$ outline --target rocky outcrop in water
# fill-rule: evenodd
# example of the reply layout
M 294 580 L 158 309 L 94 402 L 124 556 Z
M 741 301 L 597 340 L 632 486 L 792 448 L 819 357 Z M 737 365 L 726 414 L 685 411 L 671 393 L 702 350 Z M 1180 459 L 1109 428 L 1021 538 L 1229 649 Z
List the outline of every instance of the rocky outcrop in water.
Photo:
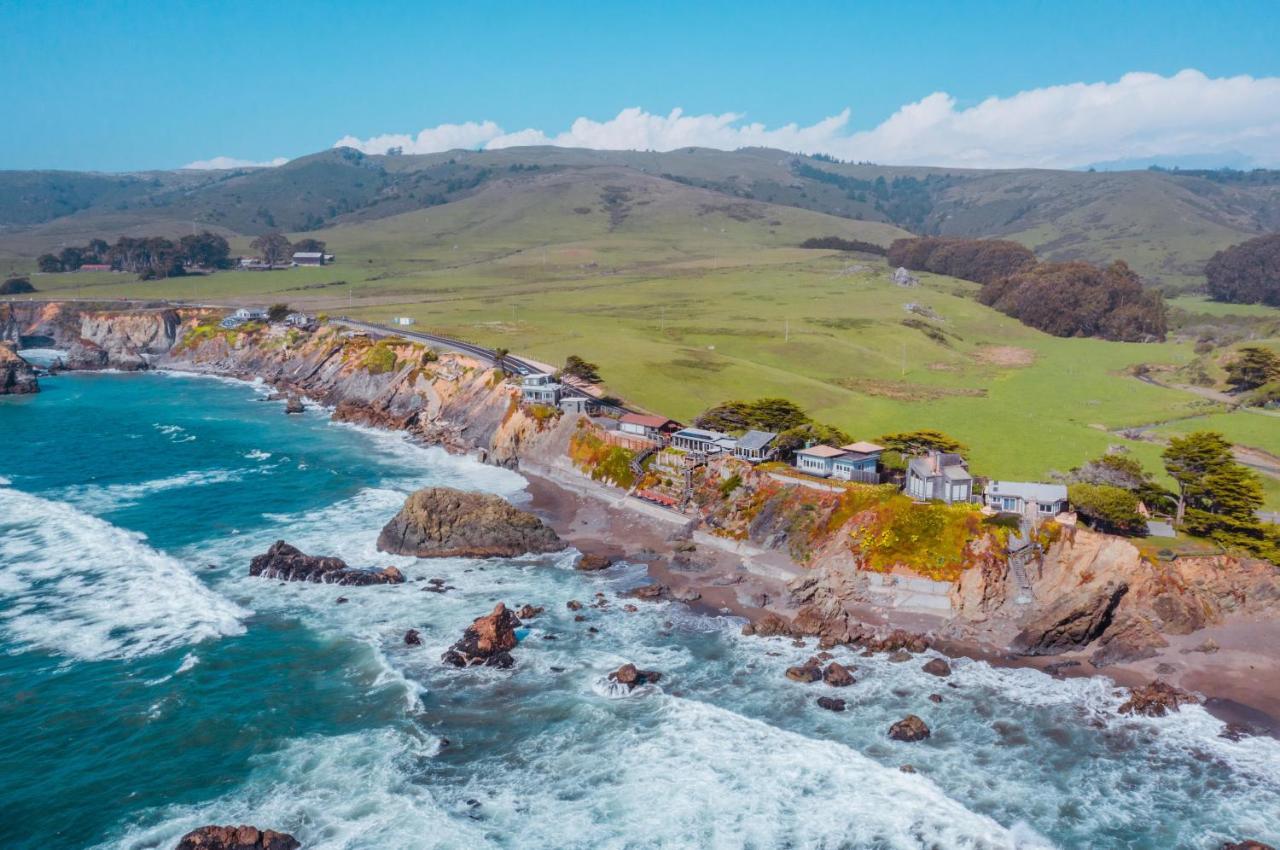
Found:
M 832 660 L 822 671 L 822 678 L 825 683 L 832 687 L 845 687 L 853 685 L 855 680 L 851 672 L 843 665 Z
M 38 393 L 39 387 L 35 369 L 25 360 L 16 353 L 15 346 L 9 343 L 0 342 L 0 395 Z
M 1162 717 L 1169 713 L 1178 711 L 1183 704 L 1199 704 L 1199 699 L 1194 695 L 1157 679 L 1148 685 L 1131 688 L 1129 699 L 1119 707 L 1120 714 L 1131 714 L 1148 717 Z
M 591 572 L 603 570 L 611 567 L 614 563 L 612 559 L 602 555 L 592 554 L 583 554 L 578 560 L 575 565 L 575 569 L 582 571 L 586 571 Z
M 464 632 L 463 637 L 442 654 L 442 661 L 454 667 L 487 666 L 510 668 L 516 663 L 510 653 L 518 643 L 514 630 L 521 626 L 521 621 L 502 603 L 498 603 L 490 614 L 476 619 Z
M 662 678 L 662 674 L 656 671 L 638 669 L 634 664 L 629 663 L 623 665 L 617 670 L 608 675 L 609 681 L 623 686 L 629 691 L 648 684 L 656 683 Z
M 382 529 L 377 544 L 379 551 L 422 557 L 512 557 L 528 553 L 538 554 L 562 550 L 565 545 L 552 529 L 535 516 L 516 508 L 498 496 L 437 487 L 422 489 L 409 496 L 399 513 Z
M 267 552 L 252 559 L 249 572 L 253 576 L 291 581 L 305 581 L 346 585 L 396 584 L 405 582 L 403 574 L 395 567 L 388 567 L 379 571 L 350 568 L 341 558 L 308 555 L 281 540 L 273 544 Z
M 205 826 L 192 831 L 182 836 L 175 850 L 296 850 L 301 847 L 300 842 L 290 835 L 269 830 L 260 830 L 254 826 L 242 825 L 238 826 Z
M 1123 582 L 1110 582 L 1100 587 L 1084 588 L 1066 594 L 1027 622 L 1012 643 L 1012 647 L 1022 654 L 1035 656 L 1060 654 L 1086 646 L 1102 634 L 1110 626 L 1117 605 L 1128 590 L 1128 585 Z
M 1254 840 L 1245 840 L 1240 842 L 1228 842 L 1223 844 L 1221 850 L 1277 850 L 1273 846 Z
M 888 736 L 895 740 L 907 742 L 914 742 L 926 739 L 931 736 L 931 731 L 922 719 L 914 715 L 909 715 L 903 719 L 893 724 L 888 731 Z

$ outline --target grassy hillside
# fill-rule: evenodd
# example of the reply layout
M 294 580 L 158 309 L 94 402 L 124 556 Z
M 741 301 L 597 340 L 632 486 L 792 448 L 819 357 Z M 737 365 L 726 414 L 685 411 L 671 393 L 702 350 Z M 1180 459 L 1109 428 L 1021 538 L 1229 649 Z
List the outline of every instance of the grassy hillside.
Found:
M 973 301 L 974 284 L 925 274 L 918 288 L 896 287 L 882 258 L 795 248 L 807 235 L 830 234 L 885 243 L 902 233 L 896 227 L 737 199 L 613 165 L 570 170 L 548 170 L 496 179 L 461 201 L 373 221 L 347 223 L 315 232 L 339 258 L 335 266 L 266 273 L 222 272 L 208 277 L 145 282 L 109 272 L 35 276 L 43 295 L 173 297 L 289 304 L 384 321 L 394 315 L 414 316 L 421 327 L 515 351 L 555 365 L 575 353 L 599 364 L 609 390 L 642 406 L 686 419 L 722 399 L 787 396 L 860 438 L 915 427 L 940 427 L 972 445 L 975 470 L 992 476 L 1026 478 L 1072 467 L 1116 444 L 1126 444 L 1153 469 L 1159 469 L 1158 444 L 1121 438 L 1117 430 L 1197 416 L 1217 417 L 1223 406 L 1188 393 L 1141 383 L 1128 373 L 1139 362 L 1180 367 L 1195 358 L 1190 343 L 1141 345 L 1048 337 Z M 1270 449 L 1263 418 L 1241 412 L 1225 426 L 1240 441 Z
M 328 150 L 273 169 L 107 175 L 60 172 L 0 172 L 0 261 L 15 267 L 65 242 L 179 228 L 210 227 L 250 236 L 278 228 L 293 232 L 388 219 L 411 211 L 437 208 L 483 193 L 491 186 L 525 182 L 537 185 L 549 174 L 592 182 L 599 169 L 716 193 L 727 199 L 760 201 L 860 221 L 886 223 L 917 233 L 1009 237 L 1023 242 L 1048 259 L 1081 258 L 1097 262 L 1124 259 L 1152 282 L 1177 291 L 1198 288 L 1204 263 L 1217 250 L 1280 226 L 1280 172 L 1076 172 L 1033 170 L 985 171 L 844 164 L 762 148 L 728 152 L 691 148 L 668 152 L 591 151 L 543 147 L 411 156 L 368 156 L 349 149 Z M 555 237 L 570 240 L 576 227 Z

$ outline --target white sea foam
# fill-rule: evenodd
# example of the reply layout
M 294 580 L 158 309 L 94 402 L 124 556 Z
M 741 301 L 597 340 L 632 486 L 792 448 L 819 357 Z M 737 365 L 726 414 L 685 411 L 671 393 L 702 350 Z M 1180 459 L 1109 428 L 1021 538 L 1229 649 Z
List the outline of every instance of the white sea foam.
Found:
M 0 584 L 5 604 L 0 607 L 0 625 L 19 648 L 37 648 L 78 659 L 128 658 L 162 652 L 174 647 L 243 632 L 240 618 L 249 613 L 200 583 L 179 561 L 148 546 L 143 535 L 123 530 L 71 506 L 6 488 L 0 490 Z
M 242 479 L 248 470 L 227 469 L 199 470 L 153 480 L 130 484 L 98 485 L 81 485 L 69 488 L 58 495 L 81 509 L 97 514 L 105 513 L 137 503 L 153 493 L 238 481 Z
M 252 823 L 290 832 L 309 850 L 409 850 L 420 848 L 481 848 L 491 845 L 484 825 L 446 811 L 435 798 L 429 785 L 413 780 L 419 764 L 436 754 L 437 743 L 390 729 L 294 741 L 282 751 L 259 759 L 250 777 L 232 794 L 198 805 L 176 806 L 136 819 L 123 835 L 98 846 L 98 850 L 143 850 L 174 846 L 188 830 L 212 823 Z
M 253 449 L 244 455 L 245 458 L 259 461 L 268 459 L 272 457 L 272 453 L 257 449 Z

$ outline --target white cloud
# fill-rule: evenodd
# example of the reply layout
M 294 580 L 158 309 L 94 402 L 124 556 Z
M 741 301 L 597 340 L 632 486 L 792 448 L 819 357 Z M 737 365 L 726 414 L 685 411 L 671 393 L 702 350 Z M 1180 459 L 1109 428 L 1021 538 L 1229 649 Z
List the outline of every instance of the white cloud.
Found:
M 741 113 L 686 115 L 678 108 L 664 116 L 629 107 L 607 121 L 578 117 L 567 130 L 551 134 L 531 128 L 508 133 L 492 121 L 445 124 L 410 135 L 384 135 L 365 140 L 347 136 L 335 144 L 381 154 L 391 147 L 402 147 L 405 153 L 428 153 L 460 148 L 500 148 L 521 145 L 549 145 L 603 149 L 669 150 L 690 146 L 730 149 L 748 146 L 766 146 L 807 153 L 826 153 L 848 160 L 961 167 L 1077 167 L 1096 162 L 1209 154 L 1257 165 L 1280 165 L 1280 78 L 1212 78 L 1191 69 L 1170 76 L 1134 71 L 1113 82 L 1064 84 L 1029 90 L 1007 97 L 991 97 L 971 107 L 958 108 L 954 96 L 939 91 L 906 105 L 871 130 L 849 132 L 849 108 L 806 127 L 793 123 L 771 129 L 759 123 L 744 123 Z
M 183 169 L 194 170 L 219 170 L 251 167 L 260 168 L 276 167 L 289 162 L 287 158 L 279 157 L 266 161 L 255 161 L 224 156 L 219 156 L 206 160 L 195 161 L 182 166 Z
M 407 154 L 425 154 L 457 149 L 468 149 L 478 147 L 502 134 L 502 129 L 492 121 L 443 124 L 436 127 L 424 129 L 415 136 L 407 134 L 387 134 L 361 140 L 353 136 L 347 136 L 335 142 L 334 147 L 351 147 L 369 154 L 385 154 L 389 148 L 400 147 Z

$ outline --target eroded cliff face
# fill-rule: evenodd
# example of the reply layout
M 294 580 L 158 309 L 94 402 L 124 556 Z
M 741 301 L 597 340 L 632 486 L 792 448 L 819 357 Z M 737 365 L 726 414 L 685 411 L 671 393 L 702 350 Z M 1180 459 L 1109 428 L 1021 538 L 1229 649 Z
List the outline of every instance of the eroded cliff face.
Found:
M 86 307 L 53 302 L 11 302 L 0 305 L 0 339 L 11 342 L 21 347 L 58 349 L 64 352 L 64 366 L 69 369 L 86 370 L 111 368 L 131 371 L 149 368 L 155 359 L 169 351 L 174 344 L 183 318 L 177 310 L 166 308 L 120 310 L 107 307 Z
M 335 420 L 406 431 L 427 442 L 458 451 L 476 451 L 485 461 L 513 467 L 521 456 L 548 428 L 519 408 L 517 388 L 491 368 L 463 355 L 435 352 L 423 345 L 402 340 L 376 341 L 329 326 L 310 332 L 275 327 L 226 332 L 202 317 L 190 317 L 179 326 L 176 344 L 154 363 L 164 368 L 261 379 L 288 394 L 296 394 L 334 408 Z

